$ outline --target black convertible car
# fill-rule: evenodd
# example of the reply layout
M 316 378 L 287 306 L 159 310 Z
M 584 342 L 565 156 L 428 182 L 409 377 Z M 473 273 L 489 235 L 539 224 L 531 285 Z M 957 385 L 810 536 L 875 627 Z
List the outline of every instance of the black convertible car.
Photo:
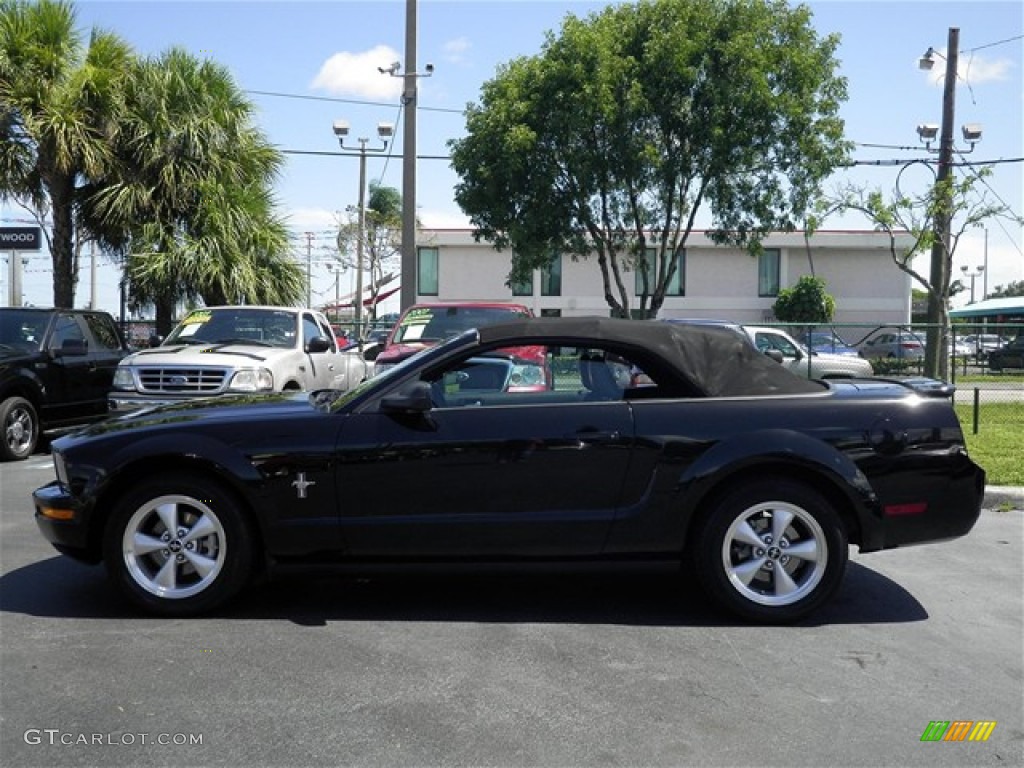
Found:
M 594 318 L 526 319 L 466 332 L 389 370 L 352 391 L 254 396 L 168 406 L 108 420 L 52 443 L 57 480 L 33 493 L 38 527 L 60 552 L 90 562 L 104 561 L 115 582 L 136 602 L 156 613 L 179 616 L 209 610 L 235 594 L 250 580 L 291 564 L 327 563 L 359 570 L 415 566 L 521 567 L 643 564 L 694 573 L 718 605 L 751 621 L 784 622 L 801 618 L 828 599 L 840 583 L 851 542 L 865 552 L 964 536 L 979 517 L 985 473 L 969 459 L 947 387 L 885 380 L 811 381 L 788 372 L 728 328 Z M 518 358 L 516 348 L 542 346 L 546 355 Z

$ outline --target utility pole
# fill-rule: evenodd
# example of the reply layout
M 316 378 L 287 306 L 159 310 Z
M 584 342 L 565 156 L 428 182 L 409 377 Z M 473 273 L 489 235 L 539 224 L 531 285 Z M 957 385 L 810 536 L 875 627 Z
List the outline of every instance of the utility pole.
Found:
M 934 241 L 932 245 L 930 268 L 930 282 L 933 289 L 929 292 L 925 376 L 945 380 L 949 377 L 949 357 L 946 351 L 949 332 L 948 297 L 951 269 L 951 192 L 950 183 L 953 149 L 953 132 L 959 39 L 959 28 L 950 27 L 948 37 L 937 175 L 934 190 L 935 213 L 934 220 Z
M 307 288 L 306 297 L 306 307 L 308 308 L 312 306 L 311 297 L 311 255 L 312 241 L 315 235 L 311 232 L 305 232 L 307 243 L 306 242 L 307 250 L 306 277 Z
M 401 259 L 401 285 L 400 300 L 401 310 L 415 304 L 417 275 L 416 226 L 416 151 L 417 81 L 417 0 L 406 0 L 405 61 L 402 102 L 404 106 L 402 226 Z

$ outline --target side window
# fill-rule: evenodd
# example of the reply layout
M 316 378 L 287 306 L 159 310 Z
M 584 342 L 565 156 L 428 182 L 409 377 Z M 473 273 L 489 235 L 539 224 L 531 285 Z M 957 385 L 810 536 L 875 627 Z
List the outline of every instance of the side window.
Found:
M 65 349 L 71 347 L 86 347 L 86 339 L 77 319 L 74 315 L 64 314 L 59 314 L 57 318 L 50 344 L 51 349 Z
M 111 351 L 118 351 L 121 347 L 120 339 L 112 319 L 103 315 L 87 314 L 85 317 L 86 322 L 99 348 Z
M 313 339 L 324 335 L 313 316 L 309 314 L 304 314 L 302 318 L 303 334 L 303 345 L 307 344 Z

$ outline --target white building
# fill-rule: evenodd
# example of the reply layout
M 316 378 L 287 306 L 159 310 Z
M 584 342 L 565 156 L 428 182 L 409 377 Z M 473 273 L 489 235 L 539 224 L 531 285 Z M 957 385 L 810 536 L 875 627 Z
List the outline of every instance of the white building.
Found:
M 810 273 L 809 256 L 813 260 L 814 274 L 825 279 L 827 291 L 836 299 L 835 323 L 909 323 L 911 312 L 911 278 L 892 263 L 887 234 L 867 231 L 820 231 L 811 236 L 809 254 L 802 232 L 769 235 L 764 242 L 764 253 L 755 259 L 742 249 L 716 245 L 702 232 L 692 232 L 680 263 L 682 273 L 664 302 L 658 317 L 716 317 L 750 324 L 774 318 L 772 308 L 780 289 L 794 285 L 801 276 Z M 604 299 L 600 271 L 595 258 L 575 261 L 567 255 L 555 260 L 553 270 L 535 270 L 532 283 L 512 289 L 506 283 L 510 262 L 509 252 L 499 252 L 486 242 L 475 243 L 471 229 L 459 230 L 420 230 L 418 239 L 417 302 L 464 300 L 507 300 L 526 304 L 538 315 L 606 315 L 611 311 Z M 622 275 L 631 292 L 631 308 L 637 309 L 639 292 L 634 271 Z M 902 235 L 896 245 L 904 250 L 913 243 L 910 235 Z

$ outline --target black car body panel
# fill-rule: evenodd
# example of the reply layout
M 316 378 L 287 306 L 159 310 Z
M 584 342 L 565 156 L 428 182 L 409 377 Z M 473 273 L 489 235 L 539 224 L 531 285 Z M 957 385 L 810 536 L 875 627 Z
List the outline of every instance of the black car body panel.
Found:
M 730 332 L 716 328 L 687 328 L 652 322 L 561 318 L 524 320 L 471 332 L 423 353 L 349 392 L 236 397 L 165 407 L 109 419 L 53 444 L 59 479 L 35 492 L 38 526 L 61 551 L 89 561 L 100 560 L 105 529 L 122 496 L 150 473 L 195 473 L 216 482 L 236 499 L 255 535 L 257 551 L 267 565 L 330 561 L 351 564 L 545 562 L 682 560 L 708 511 L 744 485 L 799 484 L 824 498 L 842 521 L 843 536 L 866 552 L 967 534 L 979 515 L 985 475 L 966 455 L 962 432 L 948 398 L 924 395 L 897 381 L 812 382 L 784 370 Z M 551 351 L 556 380 L 550 391 L 518 393 L 462 389 L 481 353 L 523 344 L 543 345 Z M 641 368 L 655 386 L 622 385 L 609 396 L 570 364 L 599 349 L 612 373 Z M 51 509 L 72 511 L 58 520 Z

